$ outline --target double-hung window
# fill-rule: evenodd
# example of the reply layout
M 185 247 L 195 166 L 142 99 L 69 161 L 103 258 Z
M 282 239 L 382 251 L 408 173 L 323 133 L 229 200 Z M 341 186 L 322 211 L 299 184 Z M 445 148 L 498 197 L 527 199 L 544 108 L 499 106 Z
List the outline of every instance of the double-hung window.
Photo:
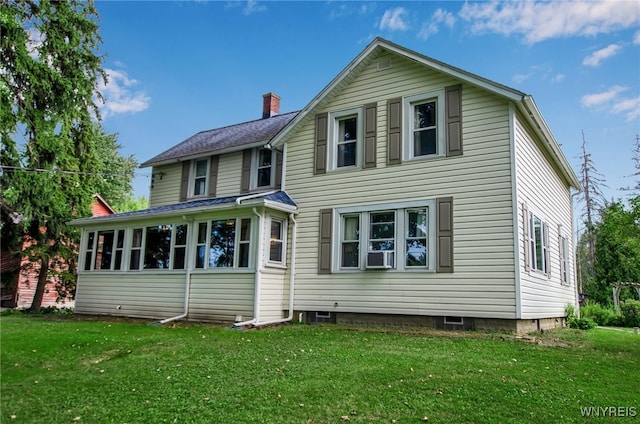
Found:
M 192 174 L 191 192 L 191 196 L 204 196 L 207 192 L 207 180 L 209 173 L 209 159 L 200 159 L 192 161 L 192 169 L 191 176 Z
M 444 129 L 445 125 L 444 102 L 444 90 L 417 95 L 404 98 L 404 123 L 405 127 L 404 158 L 409 159 L 441 155 L 444 155 Z
M 360 167 L 362 162 L 363 122 L 363 116 L 361 107 L 344 111 L 336 112 L 331 113 L 329 119 L 329 133 L 330 137 L 329 150 L 329 169 L 336 170 L 356 167 Z
M 285 261 L 284 257 L 285 251 L 284 247 L 285 239 L 285 225 L 284 220 L 272 217 L 270 220 L 270 229 L 269 252 L 268 262 L 280 265 L 283 265 Z
M 273 185 L 275 169 L 275 164 L 273 158 L 274 154 L 273 150 L 264 148 L 256 151 L 256 179 L 255 186 L 256 188 L 269 187 Z
M 529 224 L 529 249 L 531 269 L 547 274 L 549 271 L 548 232 L 548 225 L 539 217 L 532 212 L 530 212 L 528 226 Z
M 385 205 L 374 205 L 362 207 L 348 207 L 336 209 L 339 219 L 336 220 L 336 234 L 339 234 L 335 255 L 339 257 L 338 270 L 358 270 L 372 268 L 381 268 L 403 270 L 435 270 L 435 248 L 434 250 L 436 231 L 430 227 L 430 223 L 435 223 L 435 201 L 414 201 Z
M 564 285 L 569 285 L 569 265 L 568 242 L 567 237 L 561 234 L 559 238 L 560 258 L 560 267 L 561 283 Z
M 250 252 L 251 224 L 251 219 L 247 218 L 233 218 L 229 219 L 218 219 L 206 222 L 199 222 L 196 243 L 196 249 L 195 268 L 207 268 L 211 269 L 222 268 L 245 268 L 249 266 Z

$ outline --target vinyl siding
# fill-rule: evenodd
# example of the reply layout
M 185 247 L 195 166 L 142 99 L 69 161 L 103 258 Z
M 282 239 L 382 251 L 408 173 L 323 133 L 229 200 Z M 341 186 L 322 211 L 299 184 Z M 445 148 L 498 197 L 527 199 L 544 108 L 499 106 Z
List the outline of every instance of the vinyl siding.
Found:
M 460 82 L 412 62 L 392 56 L 390 68 L 377 72 L 375 61 L 316 113 L 344 110 L 373 102 L 377 102 L 377 167 L 313 175 L 315 122 L 311 119 L 288 141 L 287 176 L 287 191 L 299 206 L 296 287 L 295 305 L 297 310 L 399 314 L 467 316 L 502 318 L 516 318 L 515 275 L 509 121 L 508 102 L 473 86 L 463 85 L 462 94 L 464 156 L 410 161 L 391 166 L 386 166 L 387 126 L 387 100 L 399 96 L 407 96 L 441 89 Z M 318 276 L 319 209 L 433 198 L 454 196 L 454 273 L 375 271 L 339 273 Z
M 260 321 L 268 321 L 283 318 L 283 310 L 285 307 L 283 302 L 284 298 L 284 289 L 285 269 L 271 268 L 267 267 L 262 273 L 261 286 L 260 317 Z
M 123 316 L 156 319 L 162 319 L 182 314 L 184 309 L 185 274 L 178 272 L 168 272 L 164 274 L 147 272 L 137 272 L 135 273 L 85 273 L 79 275 L 76 295 L 75 308 L 76 313 L 85 314 Z
M 153 207 L 171 204 L 179 202 L 180 189 L 182 170 L 182 162 L 173 164 L 153 167 L 152 174 L 153 175 L 149 198 L 149 207 Z
M 233 322 L 236 316 L 240 315 L 245 319 L 253 316 L 254 284 L 255 276 L 253 272 L 244 273 L 236 272 L 231 273 L 215 272 L 193 272 L 191 280 L 189 319 L 197 320 Z
M 152 173 L 156 175 L 154 179 L 150 193 L 150 207 L 161 206 L 180 202 L 180 196 L 182 169 L 182 162 L 178 163 L 154 167 Z M 216 192 L 216 197 L 220 197 L 231 196 L 240 194 L 240 182 L 242 162 L 242 152 L 235 152 L 219 156 L 218 173 Z M 164 174 L 160 180 L 160 173 Z
M 515 121 L 515 150 L 516 156 L 519 242 L 520 249 L 519 262 L 520 269 L 522 319 L 565 316 L 564 310 L 567 304 L 575 304 L 575 289 L 574 250 L 572 223 L 572 200 L 568 186 L 561 180 L 544 155 L 539 145 L 534 142 L 530 131 L 518 115 Z M 523 203 L 526 203 L 528 209 L 542 219 L 548 224 L 551 274 L 549 277 L 533 270 L 529 271 L 525 269 L 524 239 L 523 234 L 525 222 L 523 215 Z M 569 263 L 569 286 L 561 285 L 558 224 L 562 226 L 567 238 Z
M 236 152 L 228 154 L 222 155 L 220 157 L 218 172 L 217 197 L 221 197 L 237 195 L 240 193 L 240 186 L 243 152 Z

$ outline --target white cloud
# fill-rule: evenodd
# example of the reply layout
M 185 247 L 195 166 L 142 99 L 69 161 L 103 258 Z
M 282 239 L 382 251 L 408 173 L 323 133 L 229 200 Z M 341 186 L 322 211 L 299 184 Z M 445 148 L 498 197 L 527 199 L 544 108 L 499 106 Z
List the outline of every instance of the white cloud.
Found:
M 101 113 L 104 118 L 111 115 L 123 113 L 133 113 L 142 111 L 147 109 L 151 99 L 141 91 L 136 91 L 135 86 L 139 83 L 134 79 L 130 78 L 126 72 L 122 70 L 104 69 L 108 77 L 108 83 L 102 81 L 97 89 L 103 96 L 105 101 L 101 108 Z
M 560 73 L 558 74 L 557 74 L 551 78 L 551 82 L 556 83 L 561 83 L 566 77 L 566 75 L 561 73 Z
M 608 46 L 595 52 L 584 58 L 582 64 L 586 66 L 590 66 L 594 67 L 599 66 L 602 61 L 615 55 L 621 50 L 621 46 L 616 44 L 612 44 Z
M 532 44 L 553 38 L 577 36 L 592 36 L 631 27 L 640 23 L 640 9 L 636 1 L 615 0 L 595 1 L 548 1 L 542 2 L 536 1 L 518 0 L 509 2 L 492 1 L 487 3 L 465 3 L 458 14 L 461 18 L 472 23 L 471 31 L 475 33 L 485 33 L 492 32 L 506 35 L 519 34 L 523 36 L 525 43 Z
M 631 121 L 640 117 L 640 97 L 630 98 L 622 98 L 620 95 L 629 89 L 622 86 L 616 85 L 611 87 L 607 90 L 599 93 L 589 94 L 582 97 L 581 101 L 583 106 L 591 108 L 603 109 L 607 109 L 614 114 L 624 114 L 627 121 Z
M 249 15 L 253 13 L 255 13 L 262 12 L 267 10 L 267 7 L 263 5 L 259 5 L 257 1 L 255 0 L 248 0 L 247 3 L 243 9 L 242 13 L 245 15 Z
M 581 100 L 582 105 L 587 107 L 591 107 L 598 106 L 611 101 L 617 96 L 621 93 L 628 89 L 621 86 L 616 85 L 611 87 L 606 91 L 598 93 L 584 95 Z
M 640 95 L 639 97 L 627 99 L 624 99 L 614 104 L 612 110 L 613 113 L 624 113 L 627 121 L 631 121 L 640 117 Z
M 633 44 L 638 45 L 640 45 L 640 30 L 634 34 Z
M 433 14 L 430 21 L 423 23 L 421 29 L 418 34 L 418 38 L 424 40 L 435 34 L 439 32 L 439 26 L 442 24 L 450 28 L 453 28 L 455 21 L 455 16 L 451 13 L 444 10 L 445 9 L 438 8 Z
M 530 78 L 533 75 L 530 73 L 526 74 L 517 74 L 512 77 L 512 79 L 515 83 L 519 84 Z
M 379 29 L 382 30 L 388 29 L 392 31 L 404 31 L 408 29 L 408 25 L 405 21 L 405 17 L 407 14 L 407 10 L 402 7 L 396 7 L 396 8 L 385 11 L 382 17 L 380 22 Z

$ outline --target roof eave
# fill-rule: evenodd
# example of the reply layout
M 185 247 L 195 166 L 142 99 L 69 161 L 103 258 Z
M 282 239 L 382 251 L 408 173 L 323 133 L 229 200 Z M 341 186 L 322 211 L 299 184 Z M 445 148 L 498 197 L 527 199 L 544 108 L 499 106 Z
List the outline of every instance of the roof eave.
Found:
M 516 103 L 521 112 L 529 122 L 534 130 L 542 141 L 547 149 L 551 154 L 554 160 L 559 167 L 568 184 L 573 188 L 582 192 L 582 186 L 577 177 L 559 146 L 559 145 L 545 121 L 531 96 L 525 95 L 521 102 Z
M 206 156 L 217 155 L 232 153 L 258 147 L 262 147 L 267 145 L 270 139 L 265 139 L 259 141 L 232 147 L 216 150 L 210 150 L 208 151 L 190 155 L 175 157 L 168 159 L 157 161 L 148 161 L 141 164 L 138 168 L 144 168 L 156 166 L 175 164 L 175 163 L 182 162 Z
M 377 37 L 330 82 L 317 96 L 312 99 L 302 111 L 269 142 L 273 147 L 285 141 L 291 129 L 305 119 L 307 115 L 317 107 L 323 100 L 328 95 L 335 89 L 377 49 L 382 48 L 403 56 L 468 83 L 488 90 L 516 102 L 521 101 L 525 94 L 519 91 L 488 80 L 420 54 L 378 37 Z

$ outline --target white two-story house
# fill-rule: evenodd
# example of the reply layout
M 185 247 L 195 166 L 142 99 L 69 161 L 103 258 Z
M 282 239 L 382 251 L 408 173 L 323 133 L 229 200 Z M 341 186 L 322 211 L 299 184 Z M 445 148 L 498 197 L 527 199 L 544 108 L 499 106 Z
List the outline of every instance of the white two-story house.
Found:
M 76 303 L 77 313 L 132 316 L 167 321 L 175 319 L 218 321 L 257 326 L 288 321 L 417 325 L 444 328 L 504 329 L 521 332 L 562 325 L 567 304 L 576 304 L 571 192 L 581 187 L 531 96 L 377 38 L 300 111 L 280 114 L 278 95 L 264 94 L 262 119 L 201 132 L 141 164 L 153 168 L 149 209 L 72 222 L 83 229 Z

